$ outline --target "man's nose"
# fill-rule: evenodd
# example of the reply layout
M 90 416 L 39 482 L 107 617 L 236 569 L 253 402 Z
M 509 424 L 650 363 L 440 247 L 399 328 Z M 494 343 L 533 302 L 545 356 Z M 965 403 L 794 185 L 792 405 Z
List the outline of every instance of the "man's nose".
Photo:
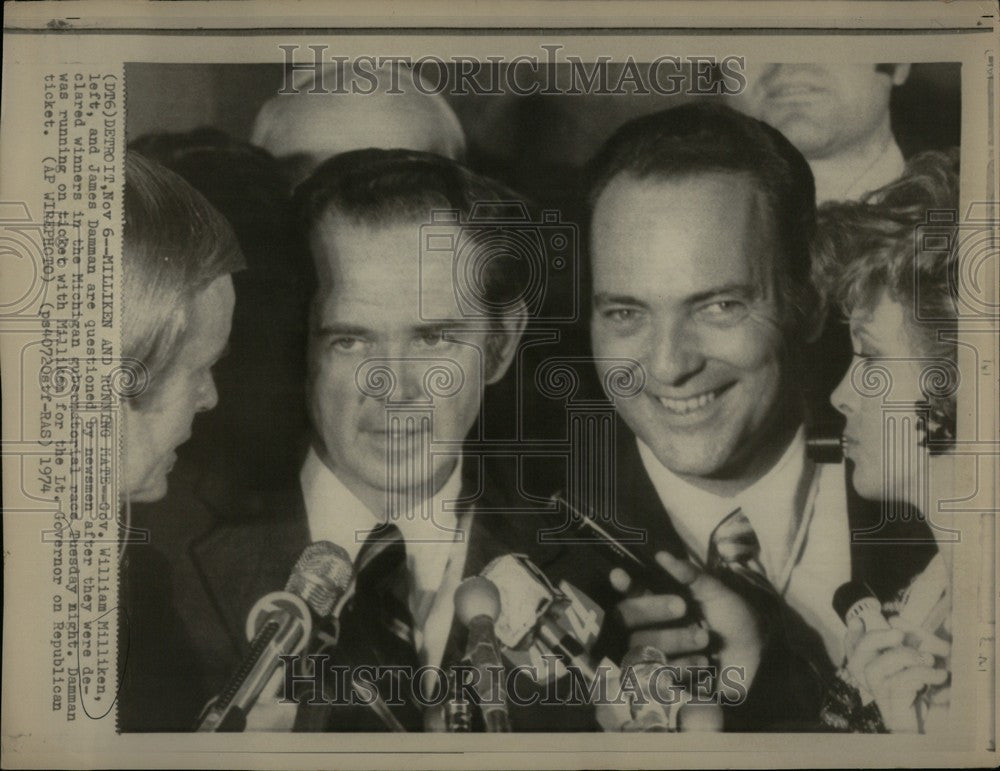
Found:
M 410 356 L 403 352 L 392 351 L 387 358 L 386 365 L 391 371 L 393 376 L 393 386 L 390 392 L 385 397 L 386 401 L 398 403 L 415 402 L 426 402 L 428 398 L 424 382 L 424 374 L 427 368 L 427 362 Z
M 650 372 L 659 383 L 675 386 L 682 385 L 686 380 L 701 371 L 704 366 L 705 356 L 701 349 L 701 342 L 696 334 L 685 325 L 682 320 L 664 322 L 655 332 L 656 337 L 653 342 L 650 363 Z

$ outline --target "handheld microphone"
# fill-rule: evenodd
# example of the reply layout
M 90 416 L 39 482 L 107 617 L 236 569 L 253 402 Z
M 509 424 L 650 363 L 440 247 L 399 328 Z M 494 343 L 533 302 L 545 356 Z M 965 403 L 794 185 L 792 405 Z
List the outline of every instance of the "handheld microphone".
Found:
M 507 695 L 503 678 L 504 670 L 493 626 L 500 614 L 501 608 L 500 593 L 492 582 L 480 576 L 473 576 L 464 580 L 455 592 L 454 601 L 456 615 L 468 630 L 466 657 L 479 673 L 479 680 L 475 685 L 485 726 L 487 732 L 510 732 L 511 728 L 507 706 Z
M 863 583 L 855 581 L 849 581 L 840 586 L 834 594 L 832 604 L 839 617 L 847 624 L 851 618 L 859 618 L 864 625 L 865 632 L 876 630 L 886 630 L 891 628 L 882 611 L 881 603 L 874 595 L 871 589 Z
M 665 654 L 660 650 L 652 646 L 635 646 L 629 650 L 621 664 L 621 683 L 624 691 L 628 683 L 633 683 L 638 690 L 638 699 L 633 689 L 629 688 L 627 699 L 632 720 L 624 730 L 638 732 L 669 732 L 668 706 L 657 699 L 653 691 L 652 681 L 662 673 L 667 664 Z
M 842 463 L 844 459 L 844 437 L 842 436 L 843 420 L 817 422 L 807 426 L 805 440 L 805 448 L 807 457 L 815 463 L 830 464 Z
M 589 683 L 596 675 L 588 654 L 588 647 L 597 639 L 603 618 L 600 607 L 584 594 L 565 582 L 556 589 L 541 570 L 523 555 L 509 554 L 493 559 L 480 574 L 491 581 L 500 593 L 502 610 L 496 625 L 497 639 L 504 649 L 505 656 L 516 665 L 532 664 L 528 650 L 534 643 L 545 653 L 553 653 L 565 666 L 576 668 Z
M 863 583 L 855 581 L 850 581 L 841 585 L 834 594 L 832 603 L 834 609 L 846 625 L 853 618 L 861 619 L 865 632 L 877 630 L 887 630 L 892 628 L 882 612 L 881 603 L 874 595 L 871 589 Z M 874 700 L 874 696 L 864 688 L 860 688 L 862 703 L 866 706 Z
M 473 714 L 470 703 L 461 699 L 459 695 L 458 683 L 454 668 L 448 672 L 448 694 L 444 709 L 445 730 L 450 733 L 466 733 L 472 731 Z
M 296 563 L 283 591 L 272 592 L 259 599 L 248 614 L 246 632 L 250 645 L 249 652 L 221 693 L 208 707 L 198 726 L 198 732 L 227 732 L 245 730 L 247 716 L 264 688 L 280 664 L 280 655 L 296 655 L 307 645 L 312 633 L 312 618 L 327 619 L 353 579 L 353 568 L 350 558 L 343 548 L 326 541 L 320 541 L 307 546 Z

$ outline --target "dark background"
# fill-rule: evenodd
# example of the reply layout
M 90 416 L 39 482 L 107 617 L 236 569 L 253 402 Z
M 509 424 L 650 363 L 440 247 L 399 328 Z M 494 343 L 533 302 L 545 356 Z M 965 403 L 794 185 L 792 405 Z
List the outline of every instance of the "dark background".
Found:
M 595 150 L 621 124 L 634 117 L 670 107 L 691 98 L 725 98 L 648 95 L 458 95 L 443 94 L 459 116 L 468 140 L 470 165 L 505 182 L 544 205 L 564 206 L 575 197 L 581 167 Z M 283 69 L 281 64 L 161 64 L 133 63 L 126 66 L 127 134 L 129 141 L 149 132 L 178 132 L 205 126 L 214 126 L 239 139 L 248 140 L 255 113 L 282 85 Z M 960 145 L 960 65 L 956 63 L 914 63 L 907 82 L 893 91 L 893 128 L 905 157 L 924 149 Z M 530 82 L 527 73 L 519 82 Z

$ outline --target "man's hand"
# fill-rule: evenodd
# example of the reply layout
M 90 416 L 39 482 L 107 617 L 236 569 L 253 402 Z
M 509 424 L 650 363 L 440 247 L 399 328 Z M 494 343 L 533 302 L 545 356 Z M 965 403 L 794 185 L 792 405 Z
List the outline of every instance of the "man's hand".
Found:
M 703 617 L 706 625 L 694 624 L 680 627 L 670 626 L 685 616 L 688 609 L 684 599 L 676 595 L 649 595 L 623 600 L 617 607 L 630 634 L 629 645 L 651 645 L 663 651 L 672 665 L 683 667 L 707 666 L 707 648 L 710 640 L 709 629 L 720 638 L 718 662 L 721 668 L 740 667 L 744 673 L 743 685 L 749 689 L 760 663 L 763 641 L 760 622 L 747 602 L 717 579 L 686 560 L 679 560 L 666 552 L 658 552 L 656 561 L 680 583 L 687 586 Z M 629 581 L 624 571 L 614 570 L 610 581 L 620 591 L 627 592 Z

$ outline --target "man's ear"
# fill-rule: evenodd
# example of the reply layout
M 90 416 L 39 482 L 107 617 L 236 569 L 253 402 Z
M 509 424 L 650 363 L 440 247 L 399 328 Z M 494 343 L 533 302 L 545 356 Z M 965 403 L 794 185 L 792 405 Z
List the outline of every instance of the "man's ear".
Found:
M 910 75 L 911 66 L 908 62 L 904 64 L 896 64 L 891 79 L 893 86 L 900 86 L 904 84 Z
M 496 319 L 497 329 L 489 334 L 486 344 L 485 359 L 486 375 L 485 384 L 491 385 L 497 382 L 504 376 L 512 362 L 519 346 L 520 341 L 526 327 L 528 319 L 527 309 L 522 302 L 513 310 L 502 314 Z

